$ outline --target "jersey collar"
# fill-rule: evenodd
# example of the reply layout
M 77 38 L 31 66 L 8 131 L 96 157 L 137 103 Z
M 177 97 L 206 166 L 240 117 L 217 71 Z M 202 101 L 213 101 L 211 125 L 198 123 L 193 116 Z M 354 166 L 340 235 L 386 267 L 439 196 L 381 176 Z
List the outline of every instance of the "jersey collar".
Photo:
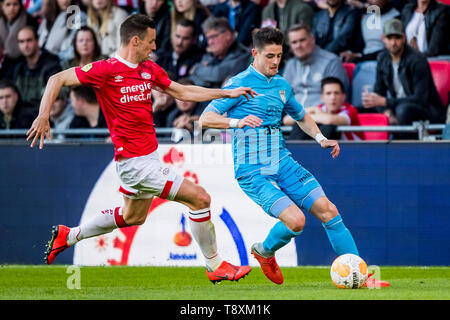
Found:
M 131 68 L 136 69 L 138 66 L 138 64 L 134 64 L 128 61 L 121 57 L 117 54 L 113 57 L 115 58 L 120 62 L 126 65 Z
M 252 64 L 249 67 L 251 71 L 257 75 L 259 77 L 265 79 L 269 84 L 271 81 L 274 77 L 268 77 L 264 75 L 254 68 Z

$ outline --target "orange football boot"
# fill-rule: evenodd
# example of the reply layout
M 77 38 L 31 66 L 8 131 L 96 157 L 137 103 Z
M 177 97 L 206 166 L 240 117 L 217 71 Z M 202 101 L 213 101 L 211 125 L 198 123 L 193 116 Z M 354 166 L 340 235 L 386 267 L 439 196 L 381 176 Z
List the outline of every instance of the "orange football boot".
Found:
M 269 258 L 262 256 L 256 251 L 254 247 L 256 245 L 252 245 L 251 252 L 255 258 L 259 263 L 264 274 L 268 279 L 277 284 L 282 284 L 284 280 L 280 269 L 276 261 L 274 256 Z
M 45 254 L 45 262 L 48 264 L 52 264 L 55 258 L 58 254 L 70 246 L 67 245 L 67 236 L 71 229 L 63 225 L 58 226 L 52 226 L 52 237 L 48 243 L 47 248 Z
M 225 261 L 223 261 L 219 267 L 214 271 L 210 271 L 206 270 L 206 273 L 209 280 L 214 284 L 223 280 L 237 281 L 240 279 L 245 277 L 251 270 L 251 266 L 235 266 Z

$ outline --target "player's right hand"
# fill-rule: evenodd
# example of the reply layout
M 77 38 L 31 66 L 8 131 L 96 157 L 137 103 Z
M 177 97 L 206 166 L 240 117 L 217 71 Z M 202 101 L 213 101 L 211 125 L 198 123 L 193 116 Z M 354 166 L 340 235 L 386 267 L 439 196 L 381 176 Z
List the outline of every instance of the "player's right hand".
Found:
M 322 148 L 330 148 L 332 149 L 331 154 L 333 159 L 337 157 L 339 155 L 340 151 L 340 149 L 338 141 L 334 140 L 333 140 L 323 139 L 320 144 Z
M 246 126 L 249 126 L 253 128 L 258 127 L 263 123 L 263 119 L 262 121 L 259 117 L 253 115 L 249 115 L 244 118 L 240 120 L 238 124 L 238 128 L 242 128 Z
M 237 87 L 239 88 L 231 89 L 227 89 L 229 94 L 229 98 L 236 98 L 242 95 L 248 100 L 250 100 L 250 96 L 253 98 L 258 95 L 257 93 L 250 88 L 246 87 Z
M 26 134 L 27 135 L 27 139 L 25 140 L 29 141 L 32 139 L 31 145 L 29 146 L 33 147 L 35 146 L 38 140 L 40 140 L 39 147 L 41 149 L 43 148 L 45 136 L 49 141 L 51 137 L 50 132 L 50 124 L 48 118 L 46 118 L 38 116 L 33 122 L 31 127 Z

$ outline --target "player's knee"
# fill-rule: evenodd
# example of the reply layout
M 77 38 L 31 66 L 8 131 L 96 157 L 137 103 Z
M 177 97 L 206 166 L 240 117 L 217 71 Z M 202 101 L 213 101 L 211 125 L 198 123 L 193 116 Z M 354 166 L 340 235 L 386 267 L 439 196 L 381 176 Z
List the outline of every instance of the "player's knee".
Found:
M 294 232 L 298 232 L 302 231 L 305 225 L 305 217 L 302 213 L 301 215 L 297 215 L 290 220 L 287 226 L 290 230 Z
M 305 223 L 305 217 L 303 213 L 297 206 L 293 204 L 281 212 L 278 217 L 284 223 L 287 228 L 294 232 L 299 232 L 304 229 Z
M 332 219 L 338 215 L 339 213 L 337 207 L 331 202 L 329 200 L 324 211 L 323 218 L 321 219 L 325 221 L 322 222 L 326 222 Z
M 325 197 L 322 197 L 313 204 L 313 206 L 310 211 L 313 214 L 323 223 L 325 223 L 337 216 L 339 214 L 337 209 L 335 205 Z

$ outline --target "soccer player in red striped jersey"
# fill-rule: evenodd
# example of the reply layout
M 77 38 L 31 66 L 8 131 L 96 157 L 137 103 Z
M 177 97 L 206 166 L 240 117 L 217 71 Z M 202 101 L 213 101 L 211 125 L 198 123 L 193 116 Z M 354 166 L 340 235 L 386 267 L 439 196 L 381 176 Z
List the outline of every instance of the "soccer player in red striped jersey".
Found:
M 153 120 L 151 93 L 152 88 L 163 91 L 177 99 L 188 101 L 206 101 L 222 98 L 234 98 L 243 95 L 248 99 L 256 94 L 249 88 L 242 87 L 231 90 L 211 89 L 195 86 L 185 86 L 170 80 L 165 71 L 155 63 L 149 60 L 149 55 L 156 49 L 155 40 L 156 35 L 154 22 L 145 15 L 136 14 L 128 17 L 120 27 L 121 45 L 116 57 L 92 63 L 82 67 L 71 68 L 54 75 L 49 80 L 41 102 L 39 114 L 28 131 L 27 138 L 33 148 L 39 141 L 39 148 L 43 148 L 45 138 L 50 139 L 49 115 L 52 106 L 62 86 L 88 85 L 94 88 L 99 103 L 105 116 L 115 150 L 116 169 L 121 181 L 120 191 L 124 194 L 124 206 L 115 208 L 106 208 L 97 214 L 94 218 L 79 226 L 72 228 L 61 225 L 53 227 L 52 234 L 46 253 L 46 263 L 51 264 L 59 253 L 81 240 L 110 232 L 115 229 L 144 223 L 154 196 L 179 202 L 189 207 L 189 214 L 192 232 L 205 257 L 207 277 L 213 282 L 224 280 L 238 280 L 248 274 L 252 268 L 248 266 L 234 266 L 224 260 L 218 255 L 214 226 L 211 220 L 210 205 L 210 196 L 202 187 L 180 176 L 160 161 L 157 151 L 158 146 Z

